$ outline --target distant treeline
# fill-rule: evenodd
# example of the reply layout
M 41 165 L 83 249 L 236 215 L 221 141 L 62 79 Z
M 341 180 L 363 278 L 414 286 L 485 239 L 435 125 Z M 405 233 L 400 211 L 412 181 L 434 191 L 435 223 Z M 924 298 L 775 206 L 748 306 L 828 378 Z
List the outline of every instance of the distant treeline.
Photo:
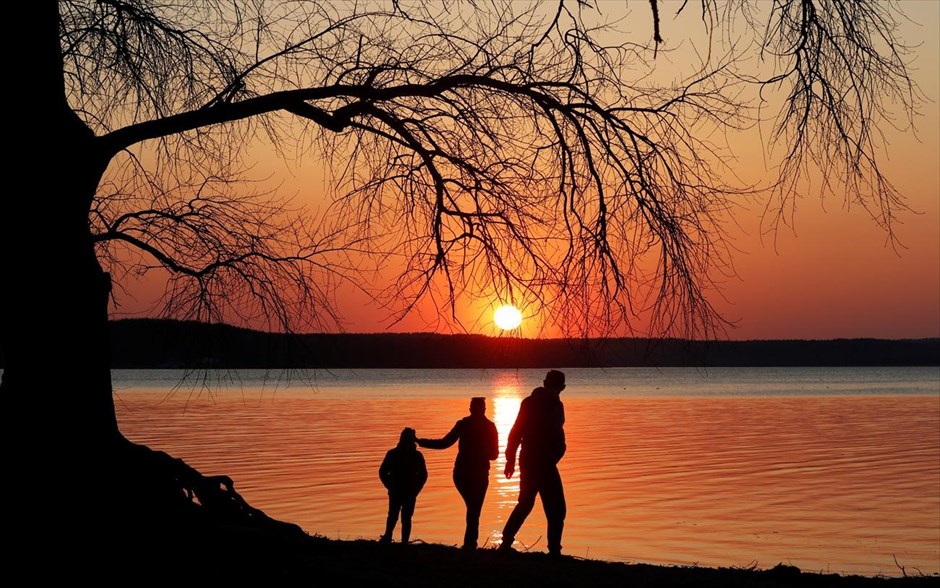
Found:
M 173 368 L 196 367 L 255 368 L 500 368 L 655 366 L 940 366 L 940 338 L 908 340 L 858 339 L 815 340 L 763 340 L 694 342 L 676 339 L 529 339 L 475 335 L 409 334 L 280 334 L 260 332 L 225 325 L 150 319 L 136 319 L 111 322 L 113 368 Z

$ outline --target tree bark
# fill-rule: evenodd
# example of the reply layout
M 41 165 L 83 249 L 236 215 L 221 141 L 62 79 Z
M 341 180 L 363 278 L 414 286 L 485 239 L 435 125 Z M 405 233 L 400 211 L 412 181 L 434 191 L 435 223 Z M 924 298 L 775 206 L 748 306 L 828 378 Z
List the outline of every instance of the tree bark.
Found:
M 118 431 L 111 388 L 107 306 L 110 282 L 97 260 L 87 218 L 95 191 L 109 160 L 91 132 L 71 109 L 65 97 L 56 2 L 46 0 L 24 5 L 28 14 L 19 23 L 25 45 L 12 74 L 23 90 L 8 115 L 22 120 L 10 126 L 14 175 L 0 204 L 3 221 L 0 255 L 2 323 L 0 341 L 4 365 L 0 389 L 7 425 L 18 433 L 7 440 L 13 456 L 6 479 L 17 481 L 15 507 L 22 509 L 13 520 L 17 546 L 31 562 L 55 552 L 69 563 L 93 566 L 82 540 L 91 537 L 90 529 L 106 517 L 118 450 L 127 445 Z
M 110 282 L 98 263 L 87 218 L 98 185 L 110 158 L 98 148 L 94 135 L 70 108 L 64 93 L 62 61 L 58 43 L 56 3 L 45 1 L 35 8 L 42 17 L 28 23 L 36 35 L 28 35 L 37 45 L 30 62 L 36 74 L 37 91 L 29 94 L 25 111 L 33 110 L 34 127 L 25 127 L 22 144 L 39 146 L 31 182 L 24 182 L 17 194 L 8 194 L 4 203 L 10 223 L 3 242 L 3 267 L 8 270 L 5 289 L 4 313 L 7 319 L 3 331 L 5 365 L 1 389 L 6 399 L 15 404 L 15 414 L 43 420 L 60 415 L 55 431 L 45 431 L 64 448 L 102 448 L 114 442 L 118 431 L 111 392 L 107 307 Z M 23 168 L 13 173 L 28 174 Z
M 6 137 L 13 147 L 12 176 L 0 198 L 0 351 L 3 371 L 0 389 L 7 425 L 7 447 L 11 456 L 7 463 L 8 505 L 18 510 L 9 517 L 13 547 L 7 559 L 22 570 L 13 576 L 34 578 L 62 574 L 75 581 L 149 578 L 170 581 L 191 576 L 195 565 L 214 579 L 227 568 L 237 578 L 237 563 L 270 538 L 307 538 L 298 526 L 276 521 L 244 502 L 227 476 L 204 476 L 180 460 L 126 440 L 119 431 L 111 387 L 108 306 L 111 283 L 98 261 L 88 218 L 98 185 L 114 153 L 113 143 L 95 135 L 73 110 L 66 97 L 61 50 L 59 45 L 57 1 L 24 2 L 24 54 L 15 59 L 11 74 L 24 91 L 11 93 L 10 115 L 21 119 Z M 205 564 L 205 548 L 230 551 L 229 557 Z M 247 527 L 246 535 L 233 531 Z M 36 569 L 41 562 L 50 569 Z

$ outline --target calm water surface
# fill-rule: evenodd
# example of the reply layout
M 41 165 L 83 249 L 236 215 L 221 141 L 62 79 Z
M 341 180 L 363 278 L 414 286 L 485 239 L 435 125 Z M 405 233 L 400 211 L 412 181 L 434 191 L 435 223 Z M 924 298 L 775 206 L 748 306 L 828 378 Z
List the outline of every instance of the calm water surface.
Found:
M 874 368 L 568 369 L 568 389 L 562 394 L 567 414 L 568 452 L 560 465 L 569 509 L 562 545 L 568 555 L 617 561 L 683 565 L 772 567 L 781 561 L 808 571 L 897 576 L 904 565 L 908 573 L 940 574 L 940 368 Z M 275 518 L 300 524 L 308 533 L 343 539 L 378 538 L 384 527 L 386 496 L 376 473 L 385 451 L 395 444 L 402 426 L 416 427 L 419 436 L 442 437 L 467 411 L 470 396 L 487 396 L 489 416 L 497 423 L 502 448 L 522 398 L 540 382 L 545 370 L 346 370 L 326 372 L 203 372 L 115 370 L 115 401 L 123 433 L 130 439 L 173 454 L 206 474 L 230 474 L 243 497 Z M 451 481 L 455 447 L 444 451 L 423 450 L 431 476 L 417 503 L 412 540 L 455 545 L 462 540 L 464 507 Z M 494 466 L 481 521 L 481 543 L 496 544 L 518 492 L 518 476 L 506 481 L 502 453 Z M 539 503 L 517 537 L 522 549 L 545 551 L 545 522 Z

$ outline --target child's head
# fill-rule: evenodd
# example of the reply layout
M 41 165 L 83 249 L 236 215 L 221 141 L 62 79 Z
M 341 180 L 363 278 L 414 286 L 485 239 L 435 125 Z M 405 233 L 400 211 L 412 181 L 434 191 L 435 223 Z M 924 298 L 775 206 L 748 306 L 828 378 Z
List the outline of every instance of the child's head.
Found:
M 410 427 L 405 427 L 402 431 L 400 435 L 399 445 L 406 445 L 410 444 L 412 445 L 416 444 L 416 430 Z

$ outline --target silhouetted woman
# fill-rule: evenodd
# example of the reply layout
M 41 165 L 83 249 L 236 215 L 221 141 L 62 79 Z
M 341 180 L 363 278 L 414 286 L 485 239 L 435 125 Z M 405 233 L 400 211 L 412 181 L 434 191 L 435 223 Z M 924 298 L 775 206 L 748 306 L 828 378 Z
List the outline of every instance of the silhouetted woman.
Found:
M 447 435 L 440 439 L 430 439 L 420 438 L 416 441 L 422 447 L 432 449 L 445 449 L 458 442 L 458 450 L 453 471 L 453 479 L 456 487 L 466 505 L 466 526 L 463 549 L 476 549 L 479 532 L 479 521 L 486 492 L 488 486 L 490 462 L 498 457 L 498 436 L 496 426 L 485 415 L 485 399 L 481 397 L 473 397 L 470 403 L 470 415 L 458 421 Z
M 416 435 L 414 429 L 405 427 L 402 431 L 398 445 L 388 451 L 379 469 L 379 476 L 388 493 L 389 505 L 385 532 L 380 541 L 384 543 L 391 542 L 393 532 L 400 514 L 401 518 L 401 542 L 406 545 L 410 539 L 412 520 L 417 498 L 425 483 L 428 475 L 424 458 L 416 448 Z

